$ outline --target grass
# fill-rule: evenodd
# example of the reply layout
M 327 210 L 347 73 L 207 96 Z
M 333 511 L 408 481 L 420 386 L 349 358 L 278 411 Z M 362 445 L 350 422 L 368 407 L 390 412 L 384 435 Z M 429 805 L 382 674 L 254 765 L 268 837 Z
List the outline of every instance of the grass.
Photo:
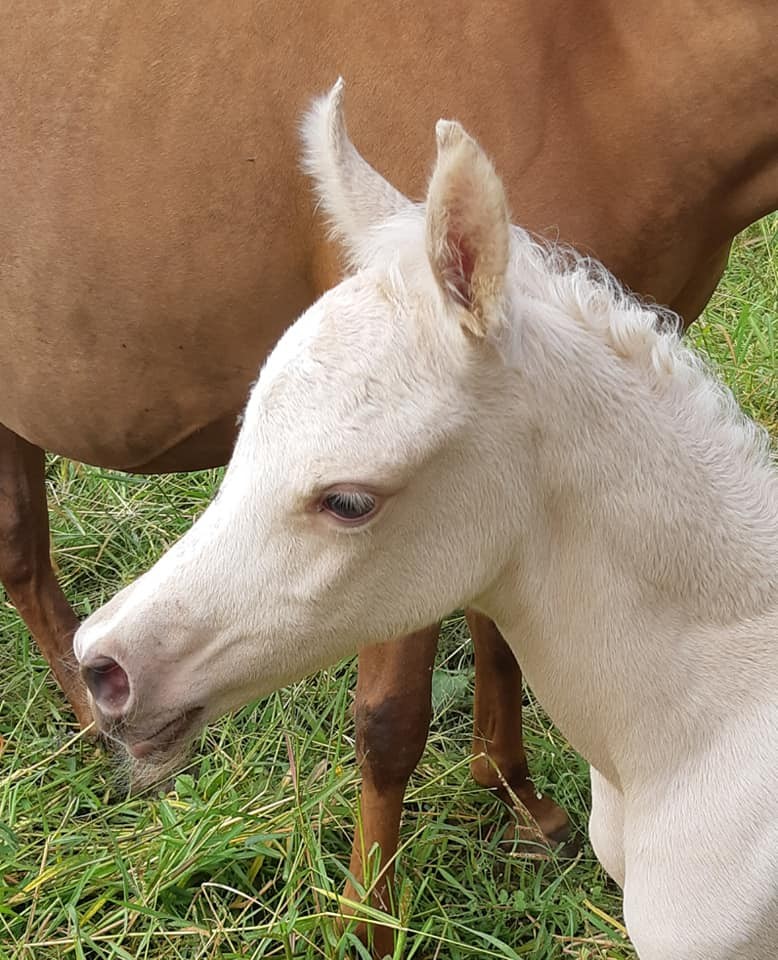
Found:
M 63 957 L 168 960 L 366 956 L 350 931 L 342 932 L 336 921 L 357 805 L 358 781 L 349 708 L 356 670 L 351 662 L 288 688 L 211 727 L 203 736 L 195 773 L 183 772 L 168 796 L 127 800 L 118 787 L 113 763 L 101 750 L 78 738 L 48 671 L 8 602 L 0 601 L 0 690 L 0 959 L 38 960 Z M 502 840 L 503 815 L 497 803 L 469 779 L 467 763 L 471 726 L 472 658 L 462 621 L 455 617 L 446 624 L 435 679 L 434 719 L 428 747 L 408 790 L 398 877 L 398 952 L 409 958 L 529 957 L 628 960 L 635 955 L 622 933 L 619 892 L 607 881 L 586 844 L 575 860 L 529 860 Z M 189 526 L 211 497 L 219 472 L 145 479 L 98 471 L 57 459 L 50 462 L 48 479 L 55 556 L 63 583 L 80 614 L 85 614 L 142 571 Z M 778 437 L 778 361 L 778 217 L 758 223 L 738 239 L 725 281 L 693 335 L 738 394 L 746 409 Z M 581 831 L 586 824 L 588 793 L 586 769 L 530 698 L 525 713 L 527 740 L 537 784 L 565 805 Z

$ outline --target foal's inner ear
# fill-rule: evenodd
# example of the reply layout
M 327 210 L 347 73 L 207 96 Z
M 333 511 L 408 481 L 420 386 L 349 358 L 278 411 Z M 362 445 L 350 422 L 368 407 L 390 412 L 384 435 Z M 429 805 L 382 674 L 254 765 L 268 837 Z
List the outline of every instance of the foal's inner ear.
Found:
M 464 308 L 462 325 L 475 336 L 483 337 L 499 319 L 510 248 L 510 222 L 503 186 L 486 154 L 458 123 L 440 120 L 436 128 L 438 153 L 436 164 L 428 189 L 426 209 L 427 254 L 435 276 L 445 296 Z

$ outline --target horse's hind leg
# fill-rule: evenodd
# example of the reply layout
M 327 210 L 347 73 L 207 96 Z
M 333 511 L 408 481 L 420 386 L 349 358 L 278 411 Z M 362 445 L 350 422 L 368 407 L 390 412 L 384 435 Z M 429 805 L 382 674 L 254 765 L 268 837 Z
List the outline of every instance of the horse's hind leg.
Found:
M 79 622 L 59 587 L 50 561 L 48 518 L 44 477 L 44 453 L 0 424 L 0 578 L 11 600 L 36 640 L 72 707 L 81 726 L 87 726 L 92 720 L 85 689 L 75 668 L 71 640 Z
M 472 773 L 475 780 L 484 787 L 493 788 L 506 803 L 512 805 L 511 791 L 516 795 L 532 816 L 542 833 L 553 846 L 568 840 L 570 825 L 565 811 L 545 795 L 538 796 L 530 777 L 523 741 L 522 712 L 522 674 L 515 657 L 492 620 L 474 611 L 467 611 L 467 618 L 474 644 L 476 669 L 475 678 L 474 727 Z
M 373 888 L 371 903 L 377 907 L 391 913 L 394 866 L 404 796 L 408 781 L 418 762 L 426 744 L 431 714 L 431 681 L 439 627 L 435 625 L 395 642 L 366 648 L 360 653 L 355 704 L 356 746 L 362 774 L 361 817 L 353 842 L 350 870 L 357 881 L 362 882 L 365 874 L 364 864 L 375 844 L 379 846 L 381 875 Z M 373 953 L 377 956 L 393 953 L 393 934 L 390 928 L 373 926 Z M 343 895 L 348 899 L 357 901 L 361 898 L 348 883 Z M 367 929 L 361 926 L 357 933 L 366 940 Z

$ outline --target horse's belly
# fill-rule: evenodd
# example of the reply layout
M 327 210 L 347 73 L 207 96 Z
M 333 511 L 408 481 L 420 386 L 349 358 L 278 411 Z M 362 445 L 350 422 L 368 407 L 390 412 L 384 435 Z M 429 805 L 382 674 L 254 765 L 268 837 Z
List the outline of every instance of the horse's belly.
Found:
M 350 127 L 361 152 L 412 198 L 423 195 L 435 120 L 442 115 L 455 116 L 478 135 L 504 173 L 512 204 L 527 227 L 563 237 L 600 257 L 634 288 L 667 302 L 687 283 L 695 239 L 688 228 L 673 248 L 664 217 L 659 260 L 649 231 L 657 204 L 663 207 L 662 177 L 652 193 L 633 188 L 631 208 L 617 193 L 618 219 L 601 205 L 617 181 L 640 178 L 647 151 L 638 143 L 614 156 L 612 128 L 590 128 L 594 107 L 578 129 L 578 105 L 557 82 L 570 74 L 566 45 L 548 47 L 545 40 L 570 20 L 552 5 L 492 4 L 462 42 L 462 23 L 473 11 L 461 0 L 449 2 L 278 4 L 257 0 L 193 9 L 169 0 L 128 4 L 89 1 L 73 5 L 22 4 L 0 24 L 0 115 L 4 119 L 0 169 L 0 422 L 42 447 L 95 463 L 126 468 L 156 464 L 223 459 L 232 441 L 230 423 L 267 351 L 323 285 L 311 279 L 314 252 L 312 196 L 299 168 L 298 119 L 314 94 L 327 90 L 341 71 L 348 80 Z M 581 61 L 573 72 L 587 90 L 601 73 L 595 54 Z M 555 56 L 565 54 L 564 71 L 555 69 Z M 610 87 L 598 94 L 608 104 Z
M 57 327 L 54 322 L 45 334 L 30 318 L 0 325 L 1 342 L 13 344 L 12 352 L 0 358 L 0 422 L 37 446 L 72 458 L 105 467 L 141 470 L 193 469 L 227 462 L 234 441 L 236 420 L 245 403 L 250 386 L 272 346 L 296 314 L 292 306 L 274 318 L 258 312 L 202 318 L 203 323 L 188 327 L 177 318 L 152 317 L 129 330 L 109 324 L 101 334 L 89 333 L 89 324 Z

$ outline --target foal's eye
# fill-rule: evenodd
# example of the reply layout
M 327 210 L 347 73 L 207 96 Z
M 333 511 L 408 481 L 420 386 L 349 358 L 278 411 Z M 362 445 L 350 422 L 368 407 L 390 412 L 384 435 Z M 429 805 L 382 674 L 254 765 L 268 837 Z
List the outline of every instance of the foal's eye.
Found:
M 355 523 L 368 518 L 375 510 L 377 506 L 377 501 L 376 497 L 364 491 L 356 490 L 341 490 L 331 492 L 325 495 L 320 502 L 320 509 L 330 514 L 339 520 L 348 523 Z

